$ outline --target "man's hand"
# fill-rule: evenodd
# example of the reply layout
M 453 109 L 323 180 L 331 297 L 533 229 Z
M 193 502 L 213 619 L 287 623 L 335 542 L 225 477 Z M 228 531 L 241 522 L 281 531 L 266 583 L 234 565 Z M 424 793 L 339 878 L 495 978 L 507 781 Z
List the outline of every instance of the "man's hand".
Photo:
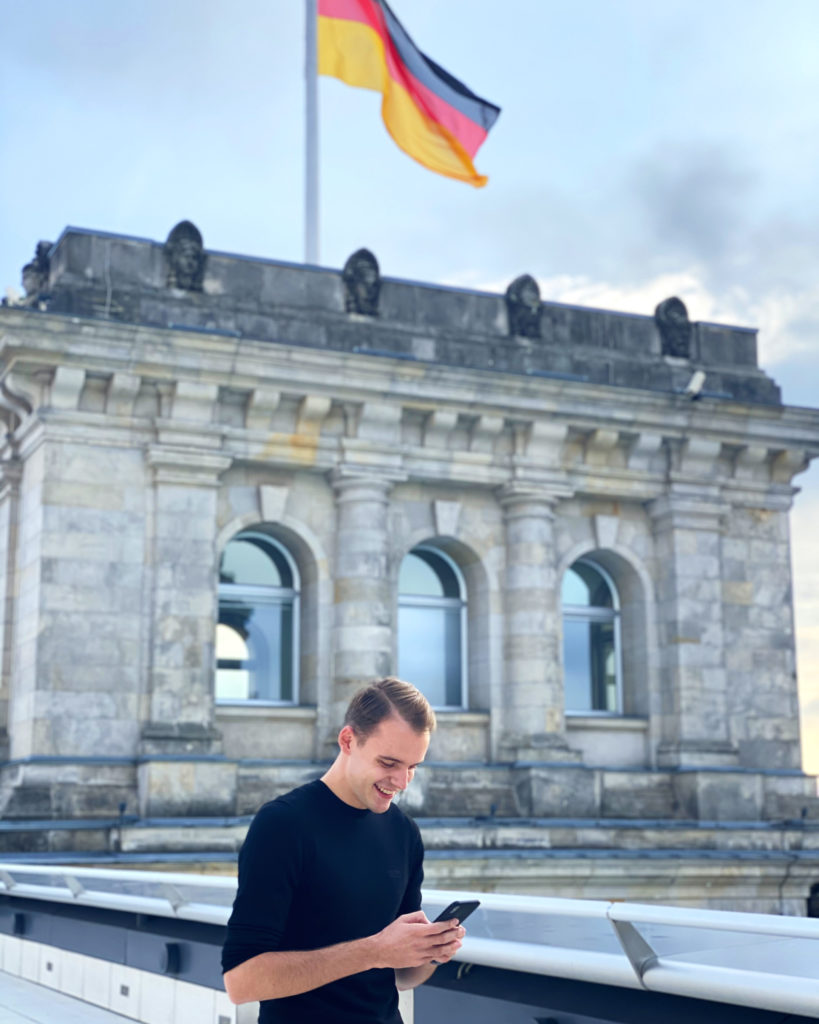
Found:
M 379 967 L 391 967 L 396 969 L 419 967 L 435 962 L 442 963 L 451 959 L 461 946 L 465 931 L 456 919 L 430 923 L 423 911 L 419 910 L 399 917 L 375 936 L 376 954 Z

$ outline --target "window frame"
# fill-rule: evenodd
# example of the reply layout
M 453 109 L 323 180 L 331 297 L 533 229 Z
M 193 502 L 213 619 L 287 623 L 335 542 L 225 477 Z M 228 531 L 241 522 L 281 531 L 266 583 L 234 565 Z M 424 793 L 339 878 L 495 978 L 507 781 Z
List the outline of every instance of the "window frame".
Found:
M 581 556 L 573 561 L 566 569 L 561 580 L 561 623 L 563 627 L 567 619 L 574 622 L 593 623 L 612 622 L 613 628 L 615 682 L 615 709 L 570 709 L 565 703 L 565 628 L 562 627 L 563 641 L 561 647 L 561 654 L 564 679 L 564 712 L 567 717 L 624 717 L 621 627 L 621 613 L 619 591 L 611 574 L 598 562 L 592 558 Z M 577 564 L 583 564 L 599 573 L 608 586 L 612 597 L 612 609 L 607 609 L 600 606 L 563 604 L 562 593 L 565 574 L 572 570 Z M 591 678 L 589 684 L 591 690 Z
M 265 530 L 250 528 L 240 531 L 229 539 L 220 556 L 220 562 L 229 544 L 245 538 L 255 538 L 273 546 L 284 559 L 291 573 L 293 584 L 292 588 L 268 586 L 257 584 L 218 583 L 216 624 L 220 625 L 223 600 L 227 604 L 240 602 L 282 607 L 289 603 L 291 611 L 291 644 L 292 698 L 287 700 L 277 700 L 265 698 L 219 698 L 216 692 L 219 668 L 218 650 L 214 641 L 214 703 L 219 707 L 290 707 L 299 705 L 300 695 L 300 602 L 301 583 L 297 565 L 294 558 L 284 544 Z
M 418 544 L 405 553 L 399 565 L 398 610 L 405 607 L 450 609 L 457 606 L 459 610 L 459 618 L 460 694 L 460 703 L 440 705 L 430 703 L 435 712 L 457 712 L 467 710 L 469 706 L 467 659 L 467 590 L 465 580 L 459 566 L 449 555 L 433 544 Z M 401 567 L 405 558 L 420 551 L 428 552 L 444 561 L 453 571 L 461 596 L 458 598 L 436 597 L 424 595 L 402 595 L 400 588 Z M 396 627 L 396 640 L 397 662 L 400 658 L 400 630 Z

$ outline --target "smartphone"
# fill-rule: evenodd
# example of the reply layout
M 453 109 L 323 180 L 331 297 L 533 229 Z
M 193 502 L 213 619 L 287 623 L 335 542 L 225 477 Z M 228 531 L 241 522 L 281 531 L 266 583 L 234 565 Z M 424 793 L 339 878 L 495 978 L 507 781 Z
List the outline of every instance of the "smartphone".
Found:
M 480 900 L 470 900 L 466 901 L 454 901 L 437 916 L 434 923 L 457 918 L 460 925 L 480 904 Z

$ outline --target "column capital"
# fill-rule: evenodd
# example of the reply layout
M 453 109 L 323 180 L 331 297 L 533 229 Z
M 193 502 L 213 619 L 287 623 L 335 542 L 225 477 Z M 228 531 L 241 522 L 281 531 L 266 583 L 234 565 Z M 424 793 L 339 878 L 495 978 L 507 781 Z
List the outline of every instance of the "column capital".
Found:
M 151 444 L 146 450 L 146 458 L 149 465 L 154 471 L 155 483 L 178 484 L 189 486 L 216 487 L 219 483 L 219 478 L 232 464 L 233 459 L 230 455 L 177 445 Z
M 349 497 L 353 498 L 353 492 L 358 491 L 370 492 L 369 497 L 386 499 L 395 484 L 407 480 L 407 476 L 404 472 L 384 471 L 354 466 L 342 463 L 328 473 L 328 479 L 335 492 L 337 500 L 344 500 Z
M 722 499 L 718 490 L 706 487 L 699 493 L 692 489 L 688 489 L 683 493 L 668 493 L 646 504 L 647 511 L 657 529 L 688 529 L 712 531 L 720 529 L 723 520 L 730 515 L 731 506 Z
M 514 518 L 523 515 L 539 515 L 550 519 L 554 518 L 554 508 L 557 502 L 569 495 L 545 488 L 536 483 L 526 483 L 522 481 L 514 481 L 504 485 L 496 491 L 497 497 L 506 518 Z

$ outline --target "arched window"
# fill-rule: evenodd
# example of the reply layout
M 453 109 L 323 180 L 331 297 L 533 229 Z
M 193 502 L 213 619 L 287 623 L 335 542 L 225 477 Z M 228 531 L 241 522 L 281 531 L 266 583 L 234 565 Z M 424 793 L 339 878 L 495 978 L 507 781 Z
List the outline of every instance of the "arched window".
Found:
M 296 703 L 298 696 L 298 625 L 299 587 L 296 567 L 286 549 L 266 534 L 252 529 L 241 532 L 227 544 L 221 558 L 219 584 L 219 616 L 216 631 L 216 656 L 217 662 L 215 695 L 218 702 L 251 701 L 269 703 Z
M 618 713 L 622 710 L 620 657 L 619 600 L 613 581 L 601 567 L 581 558 L 566 571 L 562 585 L 564 678 L 566 710 L 570 712 L 599 712 Z
M 465 649 L 466 615 L 465 587 L 460 572 L 454 562 L 440 551 L 429 547 L 417 547 L 406 555 L 402 562 L 399 577 L 398 639 L 398 670 L 400 676 L 418 687 L 434 707 L 465 707 Z

